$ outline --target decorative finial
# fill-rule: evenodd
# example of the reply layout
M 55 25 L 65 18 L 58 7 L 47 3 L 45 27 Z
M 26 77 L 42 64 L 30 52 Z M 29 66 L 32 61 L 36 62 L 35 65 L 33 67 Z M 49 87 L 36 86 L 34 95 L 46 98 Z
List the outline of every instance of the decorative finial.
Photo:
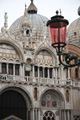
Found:
M 24 16 L 27 16 L 27 7 L 26 9 L 27 5 L 25 3 L 25 7 Z
M 33 2 L 33 0 L 30 1 Z
M 60 15 L 62 15 L 62 12 L 60 8 Z
M 25 4 L 25 9 L 26 7 L 26 2 Z
M 79 5 L 78 12 L 79 17 L 80 15 L 80 7 Z
M 5 12 L 4 19 L 4 26 L 7 30 L 8 24 L 8 19 L 7 12 Z
M 56 15 L 58 15 L 59 11 L 57 9 L 56 11 Z

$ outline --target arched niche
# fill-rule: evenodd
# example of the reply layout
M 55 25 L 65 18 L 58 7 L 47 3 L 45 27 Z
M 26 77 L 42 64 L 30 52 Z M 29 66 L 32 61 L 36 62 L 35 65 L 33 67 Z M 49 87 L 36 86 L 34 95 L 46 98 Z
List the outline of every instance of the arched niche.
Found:
M 14 56 L 15 62 L 16 60 L 20 60 L 22 62 L 24 61 L 24 53 L 23 50 L 21 47 L 16 41 L 13 40 L 12 42 L 11 40 L 8 39 L 0 39 L 0 44 L 3 44 L 3 46 L 7 46 L 8 45 L 9 47 L 12 47 L 15 51 L 17 55 L 19 55 L 19 57 L 20 59 L 18 59 L 18 57 L 15 59 L 15 56 Z M 3 56 L 5 58 L 6 56 L 5 55 Z M 5 50 L 1 50 L 1 51 L 5 51 Z M 1 54 L 0 54 L 0 57 L 1 57 Z M 6 51 L 7 53 L 8 51 Z M 8 54 L 7 57 L 8 57 Z M 1 48 L 1 47 L 0 48 Z M 6 48 L 5 48 L 6 49 Z M 5 56 L 5 57 L 4 56 Z
M 60 109 L 64 108 L 64 99 L 61 93 L 56 90 L 52 89 L 48 89 L 50 90 L 46 90 L 41 96 L 40 103 L 41 103 L 41 107 L 44 108 L 45 107 L 46 108 L 54 109 L 58 109 L 62 108 Z
M 21 61 L 21 56 L 19 52 L 17 51 L 15 47 L 10 44 L 6 43 L 0 43 L 0 62 L 5 62 L 14 63 L 17 59 L 20 63 L 21 62 L 20 59 Z M 6 60 L 5 61 L 5 59 L 6 59 Z

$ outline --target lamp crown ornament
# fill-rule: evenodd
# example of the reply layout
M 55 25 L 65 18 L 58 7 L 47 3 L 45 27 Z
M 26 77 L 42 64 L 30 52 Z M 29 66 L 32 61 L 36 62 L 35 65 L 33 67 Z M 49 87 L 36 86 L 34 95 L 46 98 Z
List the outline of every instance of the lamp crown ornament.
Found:
M 64 48 L 66 45 L 66 34 L 67 28 L 66 30 L 68 23 L 69 25 L 69 21 L 66 19 L 64 19 L 64 16 L 60 15 L 62 14 L 58 15 L 59 11 L 57 9 L 56 14 L 56 15 L 50 18 L 52 19 L 47 22 L 47 26 L 51 27 L 50 28 L 51 38 L 52 42 L 52 46 L 56 49 L 58 57 L 59 57 L 59 60 L 60 64 L 64 65 L 65 68 L 70 67 L 72 67 L 80 65 L 80 60 L 77 60 L 79 59 L 75 56 L 70 55 L 70 53 L 66 52 L 64 52 Z M 65 59 L 65 61 L 62 60 L 63 56 Z M 73 60 L 78 62 L 75 63 L 71 62 L 74 61 Z

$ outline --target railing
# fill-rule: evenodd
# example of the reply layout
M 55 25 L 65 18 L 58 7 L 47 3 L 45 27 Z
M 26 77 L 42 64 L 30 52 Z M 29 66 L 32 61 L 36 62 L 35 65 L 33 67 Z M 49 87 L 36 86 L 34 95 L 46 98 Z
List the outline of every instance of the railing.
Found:
M 80 82 L 76 82 L 71 80 L 64 80 L 52 78 L 53 79 L 49 78 L 42 78 L 38 77 L 40 78 L 36 77 L 22 76 L 18 76 L 14 75 L 16 76 L 4 74 L 0 74 L 0 81 L 11 81 L 9 82 L 13 81 L 11 82 L 17 82 L 30 83 L 37 83 L 47 85 L 52 85 L 59 86 L 57 85 L 62 86 L 67 86 L 80 87 Z

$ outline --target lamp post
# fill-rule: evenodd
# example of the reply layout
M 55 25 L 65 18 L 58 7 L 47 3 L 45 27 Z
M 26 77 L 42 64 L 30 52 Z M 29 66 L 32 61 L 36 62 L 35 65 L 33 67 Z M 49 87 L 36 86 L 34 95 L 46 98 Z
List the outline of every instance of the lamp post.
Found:
M 47 22 L 47 26 L 51 27 L 50 28 L 52 43 L 52 45 L 55 49 L 56 47 L 57 55 L 59 56 L 59 60 L 60 64 L 64 65 L 65 68 L 69 67 L 73 67 L 79 65 L 80 65 L 80 60 L 78 60 L 77 56 L 71 55 L 70 54 L 70 53 L 63 52 L 63 49 L 66 45 L 66 28 L 69 23 L 68 20 L 64 19 L 65 18 L 61 15 L 58 15 L 58 11 L 56 11 L 56 15 L 50 18 L 52 19 Z M 61 58 L 62 58 L 63 55 L 65 59 L 65 62 L 63 62 Z M 75 63 L 70 62 L 72 61 L 74 60 L 77 62 Z

